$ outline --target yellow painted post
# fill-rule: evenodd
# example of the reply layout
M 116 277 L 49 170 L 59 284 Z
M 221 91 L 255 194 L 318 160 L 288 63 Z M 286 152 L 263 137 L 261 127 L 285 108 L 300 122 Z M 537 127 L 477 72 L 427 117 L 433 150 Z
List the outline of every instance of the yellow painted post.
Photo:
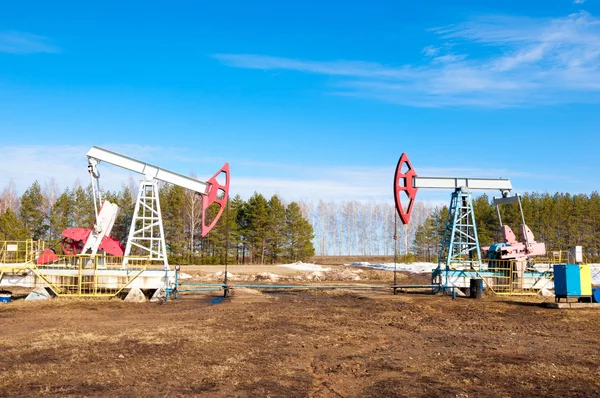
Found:
M 98 294 L 98 289 L 97 291 L 98 285 L 98 257 L 96 254 L 94 257 L 94 267 L 93 286 L 93 294 L 96 295 Z
M 82 274 L 83 262 L 82 258 L 76 258 L 76 260 L 78 264 L 78 271 L 79 275 L 78 280 L 78 295 L 81 296 L 82 292 Z

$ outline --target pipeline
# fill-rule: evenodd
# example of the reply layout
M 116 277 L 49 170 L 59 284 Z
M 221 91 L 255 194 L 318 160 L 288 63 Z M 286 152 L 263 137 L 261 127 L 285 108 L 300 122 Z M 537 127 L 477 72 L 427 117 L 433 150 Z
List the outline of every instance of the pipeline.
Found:
M 201 288 L 212 288 L 219 287 L 217 288 L 231 287 L 257 289 L 388 289 L 392 287 L 388 285 L 363 286 L 359 285 L 279 285 L 257 284 L 237 284 L 233 285 L 229 284 L 187 284 L 180 286 L 197 286 Z M 179 289 L 179 291 L 188 291 Z
M 259 284 L 238 284 L 216 283 L 185 283 L 181 285 L 178 284 L 177 271 L 176 274 L 176 293 L 186 293 L 209 291 L 220 291 L 222 288 L 227 294 L 231 288 L 242 288 L 270 290 L 281 289 L 340 289 L 363 290 L 391 289 L 395 292 L 399 289 L 438 289 L 442 288 L 444 291 L 448 290 L 453 299 L 456 297 L 455 286 L 440 286 L 439 284 L 423 285 L 399 285 L 395 284 L 391 285 L 281 285 Z M 194 287 L 191 289 L 181 288 L 183 287 Z M 175 270 L 178 271 L 178 266 Z

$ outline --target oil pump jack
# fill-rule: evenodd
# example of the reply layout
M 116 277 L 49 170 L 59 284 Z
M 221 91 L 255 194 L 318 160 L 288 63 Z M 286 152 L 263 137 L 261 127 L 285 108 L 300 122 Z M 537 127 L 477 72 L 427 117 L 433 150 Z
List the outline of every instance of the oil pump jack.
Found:
M 430 177 L 418 177 L 406 153 L 403 153 L 398 162 L 394 178 L 394 196 L 397 211 L 403 224 L 408 225 L 418 189 L 424 188 L 451 189 L 452 193 L 438 258 L 438 264 L 432 275 L 433 282 L 445 290 L 449 285 L 448 273 L 455 268 L 470 269 L 482 269 L 482 249 L 484 249 L 489 259 L 521 259 L 536 255 L 545 255 L 544 243 L 535 242 L 533 234 L 525 224 L 519 194 L 511 196 L 512 185 L 509 179 L 501 178 L 492 179 L 482 178 Z M 479 244 L 475 217 L 473 209 L 471 190 L 499 190 L 502 196 L 494 199 L 505 242 L 483 248 Z M 518 202 L 523 222 L 521 228 L 523 239 L 519 243 L 509 226 L 503 225 L 500 215 L 499 205 Z
M 226 206 L 230 180 L 230 173 L 228 162 L 206 182 L 189 177 L 95 146 L 88 151 L 88 171 L 91 178 L 96 219 L 92 228 L 73 228 L 62 231 L 63 240 L 62 247 L 64 253 L 69 255 L 84 254 L 109 254 L 115 256 L 123 256 L 123 267 L 126 268 L 128 261 L 142 258 L 163 264 L 165 269 L 169 269 L 159 196 L 158 185 L 161 181 L 185 188 L 202 196 L 202 211 L 201 236 L 205 236 L 216 224 Z M 118 212 L 118 206 L 102 198 L 99 181 L 100 175 L 97 167 L 102 161 L 143 175 L 140 184 L 128 238 L 125 248 L 119 241 L 110 235 Z M 54 253 L 46 251 L 37 260 L 37 264 L 49 264 L 59 259 Z M 219 208 L 215 217 L 207 224 L 207 210 L 215 203 Z M 224 174 L 225 182 L 221 185 L 217 178 Z
M 536 256 L 543 256 L 546 252 L 545 244 L 542 242 L 536 242 L 533 234 L 530 228 L 526 225 L 523 213 L 520 194 L 509 197 L 494 198 L 493 202 L 496 208 L 503 238 L 503 242 L 490 245 L 482 248 L 488 259 L 492 260 L 497 259 L 507 260 L 508 259 L 517 259 Z M 516 203 L 518 203 L 522 222 L 520 229 L 522 240 L 518 241 L 514 232 L 509 226 L 503 224 L 499 206 L 503 204 Z

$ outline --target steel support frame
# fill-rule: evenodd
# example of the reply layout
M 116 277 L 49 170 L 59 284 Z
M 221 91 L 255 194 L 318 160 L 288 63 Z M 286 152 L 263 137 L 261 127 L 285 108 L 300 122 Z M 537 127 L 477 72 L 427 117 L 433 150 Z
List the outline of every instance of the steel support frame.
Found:
M 472 196 L 470 192 L 464 188 L 459 188 L 452 193 L 450 205 L 448 211 L 448 216 L 440 249 L 437 268 L 434 272 L 435 283 L 439 284 L 444 291 L 450 288 L 448 280 L 448 272 L 458 264 L 477 270 L 481 270 L 481 253 L 472 202 Z
M 159 262 L 163 264 L 165 270 L 169 270 L 166 247 L 164 230 L 160 206 L 158 183 L 156 180 L 145 179 L 140 182 L 140 186 L 136 202 L 124 256 L 123 264 L 123 268 L 127 268 L 127 263 L 129 259 L 135 259 L 136 255 L 131 256 L 131 252 L 134 248 L 146 255 L 141 258 L 148 258 L 151 263 Z

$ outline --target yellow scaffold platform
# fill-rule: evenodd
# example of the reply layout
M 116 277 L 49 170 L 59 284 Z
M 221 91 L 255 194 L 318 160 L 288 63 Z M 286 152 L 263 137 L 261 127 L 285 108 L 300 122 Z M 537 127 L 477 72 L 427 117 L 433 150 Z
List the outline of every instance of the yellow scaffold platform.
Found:
M 146 258 L 129 258 L 101 255 L 59 255 L 52 263 L 44 264 L 35 263 L 44 249 L 44 243 L 40 241 L 26 240 L 28 241 L 0 241 L 0 286 L 49 287 L 57 296 L 84 297 L 109 297 L 117 295 L 124 289 L 128 287 L 147 269 L 150 261 Z

